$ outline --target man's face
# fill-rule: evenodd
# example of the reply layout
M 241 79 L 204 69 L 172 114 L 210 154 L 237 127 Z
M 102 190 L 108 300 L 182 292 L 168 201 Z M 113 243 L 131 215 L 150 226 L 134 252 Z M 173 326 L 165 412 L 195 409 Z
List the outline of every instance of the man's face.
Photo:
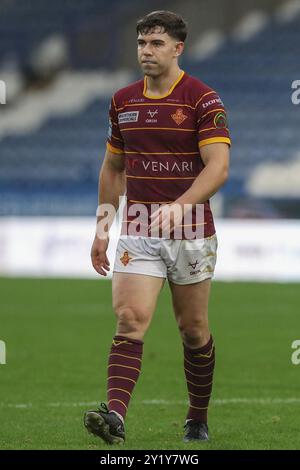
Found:
M 144 74 L 150 76 L 155 77 L 160 75 L 170 68 L 173 62 L 183 50 L 183 43 L 171 37 L 163 31 L 161 27 L 157 26 L 146 34 L 139 34 L 137 40 L 138 60 Z

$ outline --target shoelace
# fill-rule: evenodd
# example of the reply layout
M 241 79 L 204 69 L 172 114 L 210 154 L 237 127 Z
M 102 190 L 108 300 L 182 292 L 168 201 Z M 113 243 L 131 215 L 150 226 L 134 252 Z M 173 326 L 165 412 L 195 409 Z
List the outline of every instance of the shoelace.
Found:
M 99 409 L 97 410 L 108 414 L 109 412 L 109 410 L 107 406 L 103 401 L 100 405 Z

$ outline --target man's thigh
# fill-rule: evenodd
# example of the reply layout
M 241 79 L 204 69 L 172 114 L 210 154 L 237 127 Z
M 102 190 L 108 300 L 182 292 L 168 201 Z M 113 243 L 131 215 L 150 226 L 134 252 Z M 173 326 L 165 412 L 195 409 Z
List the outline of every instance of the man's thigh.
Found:
M 211 279 L 207 279 L 198 283 L 182 285 L 175 284 L 169 281 L 170 289 L 171 289 L 174 311 L 178 324 L 189 325 L 195 323 L 201 324 L 203 327 L 208 326 L 208 307 L 211 283 Z
M 158 296 L 166 279 L 163 278 L 139 274 L 130 274 L 115 272 L 114 271 L 112 281 L 112 288 L 113 308 L 118 318 L 124 313 L 127 315 L 131 315 L 134 317 L 134 321 L 141 323 L 146 330 L 150 322 L 156 306 Z

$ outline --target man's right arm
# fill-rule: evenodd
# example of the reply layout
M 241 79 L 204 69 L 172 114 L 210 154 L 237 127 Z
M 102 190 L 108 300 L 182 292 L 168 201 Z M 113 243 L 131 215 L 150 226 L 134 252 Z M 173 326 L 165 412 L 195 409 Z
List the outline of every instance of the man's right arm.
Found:
M 98 202 L 99 206 L 102 204 L 112 204 L 117 212 L 119 205 L 119 197 L 125 193 L 125 158 L 124 153 L 114 153 L 107 148 L 102 166 L 100 172 L 99 176 L 98 195 L 99 193 Z
M 109 271 L 109 261 L 106 254 L 109 240 L 108 235 L 109 230 L 113 222 L 114 215 L 117 211 L 119 207 L 119 197 L 124 194 L 126 185 L 125 180 L 125 158 L 124 153 L 120 152 L 116 153 L 107 148 L 102 166 L 99 175 L 98 198 L 97 227 L 95 237 L 91 251 L 91 258 L 94 269 L 100 274 L 106 276 L 106 271 Z M 109 216 L 102 208 L 107 204 L 111 205 L 114 211 L 110 210 Z M 103 222 L 105 219 L 105 225 Z

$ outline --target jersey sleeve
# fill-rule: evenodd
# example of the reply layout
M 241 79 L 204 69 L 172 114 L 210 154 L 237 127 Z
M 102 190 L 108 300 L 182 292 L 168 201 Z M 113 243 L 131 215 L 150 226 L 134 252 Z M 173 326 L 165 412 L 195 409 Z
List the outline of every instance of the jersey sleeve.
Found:
M 122 136 L 119 128 L 118 119 L 117 109 L 114 97 L 112 97 L 110 106 L 109 111 L 109 126 L 107 142 L 107 147 L 111 152 L 116 154 L 120 154 L 124 153 L 124 144 Z
M 224 105 L 221 99 L 215 91 L 209 91 L 200 97 L 196 104 L 198 140 L 199 147 L 209 144 L 219 142 L 231 145 L 226 112 Z

